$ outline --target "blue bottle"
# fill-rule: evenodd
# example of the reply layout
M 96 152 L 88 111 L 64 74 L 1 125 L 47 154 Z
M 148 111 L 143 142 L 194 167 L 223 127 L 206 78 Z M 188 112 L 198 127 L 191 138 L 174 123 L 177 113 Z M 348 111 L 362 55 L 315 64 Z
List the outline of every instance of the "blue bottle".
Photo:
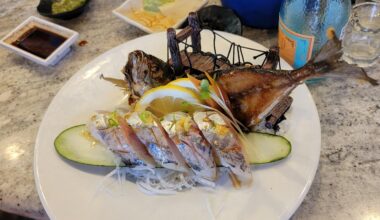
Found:
M 285 0 L 281 6 L 279 17 L 279 39 L 280 55 L 290 64 L 295 68 L 302 67 L 317 52 L 318 52 L 327 41 L 326 30 L 330 28 L 333 28 L 338 36 L 339 37 L 348 21 L 350 15 L 351 5 L 351 0 Z

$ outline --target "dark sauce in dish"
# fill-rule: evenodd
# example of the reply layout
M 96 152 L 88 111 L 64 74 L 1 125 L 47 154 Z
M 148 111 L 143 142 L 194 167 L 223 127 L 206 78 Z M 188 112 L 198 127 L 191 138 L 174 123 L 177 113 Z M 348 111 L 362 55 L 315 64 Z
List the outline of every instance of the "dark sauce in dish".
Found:
M 38 27 L 33 27 L 25 33 L 18 39 L 11 44 L 21 49 L 29 52 L 35 55 L 44 59 L 54 52 L 67 38 L 58 34 L 52 32 Z

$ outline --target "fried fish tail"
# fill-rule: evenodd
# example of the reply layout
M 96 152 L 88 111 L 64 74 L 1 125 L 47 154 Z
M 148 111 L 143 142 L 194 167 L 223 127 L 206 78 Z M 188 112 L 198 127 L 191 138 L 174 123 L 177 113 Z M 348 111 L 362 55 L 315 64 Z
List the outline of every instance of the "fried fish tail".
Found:
M 299 69 L 293 71 L 292 76 L 295 80 L 302 81 L 309 79 L 322 77 L 341 78 L 354 78 L 364 80 L 368 82 L 373 85 L 379 85 L 378 81 L 368 76 L 364 69 L 357 66 L 353 64 L 349 64 L 345 61 L 341 59 L 343 52 L 342 47 L 342 43 L 336 36 L 333 30 L 330 30 L 328 34 L 330 39 L 327 42 L 317 54 L 303 67 Z

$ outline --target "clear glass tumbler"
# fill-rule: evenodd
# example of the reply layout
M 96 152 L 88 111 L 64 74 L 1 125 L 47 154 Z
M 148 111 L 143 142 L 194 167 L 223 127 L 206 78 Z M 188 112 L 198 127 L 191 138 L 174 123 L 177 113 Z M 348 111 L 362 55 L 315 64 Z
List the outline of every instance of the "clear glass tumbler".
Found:
M 380 55 L 380 3 L 372 2 L 366 2 L 355 5 L 352 10 L 350 19 L 347 25 L 343 39 L 344 58 L 347 62 L 356 64 L 363 67 L 372 65 Z

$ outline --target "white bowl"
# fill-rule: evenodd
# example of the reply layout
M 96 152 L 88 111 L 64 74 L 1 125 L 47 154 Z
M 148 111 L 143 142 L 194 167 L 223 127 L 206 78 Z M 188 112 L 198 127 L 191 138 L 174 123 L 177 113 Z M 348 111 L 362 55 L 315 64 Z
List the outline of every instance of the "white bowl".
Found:
M 163 15 L 172 18 L 174 22 L 173 28 L 177 28 L 186 20 L 189 13 L 198 10 L 207 4 L 208 0 L 174 0 L 174 2 L 166 4 L 160 8 Z M 142 30 L 148 33 L 152 33 L 157 32 L 166 31 L 166 29 L 162 29 L 156 30 L 146 26 L 134 19 L 127 14 L 133 11 L 143 10 L 143 0 L 126 0 L 122 5 L 112 11 L 118 17 L 130 24 L 137 27 Z
M 71 49 L 72 44 L 76 41 L 79 35 L 77 32 L 45 20 L 32 16 L 26 20 L 19 25 L 12 31 L 7 35 L 0 41 L 0 45 L 24 57 L 37 63 L 45 66 L 49 66 L 54 65 L 64 57 Z M 27 51 L 12 45 L 12 43 L 25 33 L 33 27 L 38 27 L 60 35 L 65 37 L 67 39 L 46 58 L 42 58 Z M 43 45 L 40 46 L 43 47 Z

